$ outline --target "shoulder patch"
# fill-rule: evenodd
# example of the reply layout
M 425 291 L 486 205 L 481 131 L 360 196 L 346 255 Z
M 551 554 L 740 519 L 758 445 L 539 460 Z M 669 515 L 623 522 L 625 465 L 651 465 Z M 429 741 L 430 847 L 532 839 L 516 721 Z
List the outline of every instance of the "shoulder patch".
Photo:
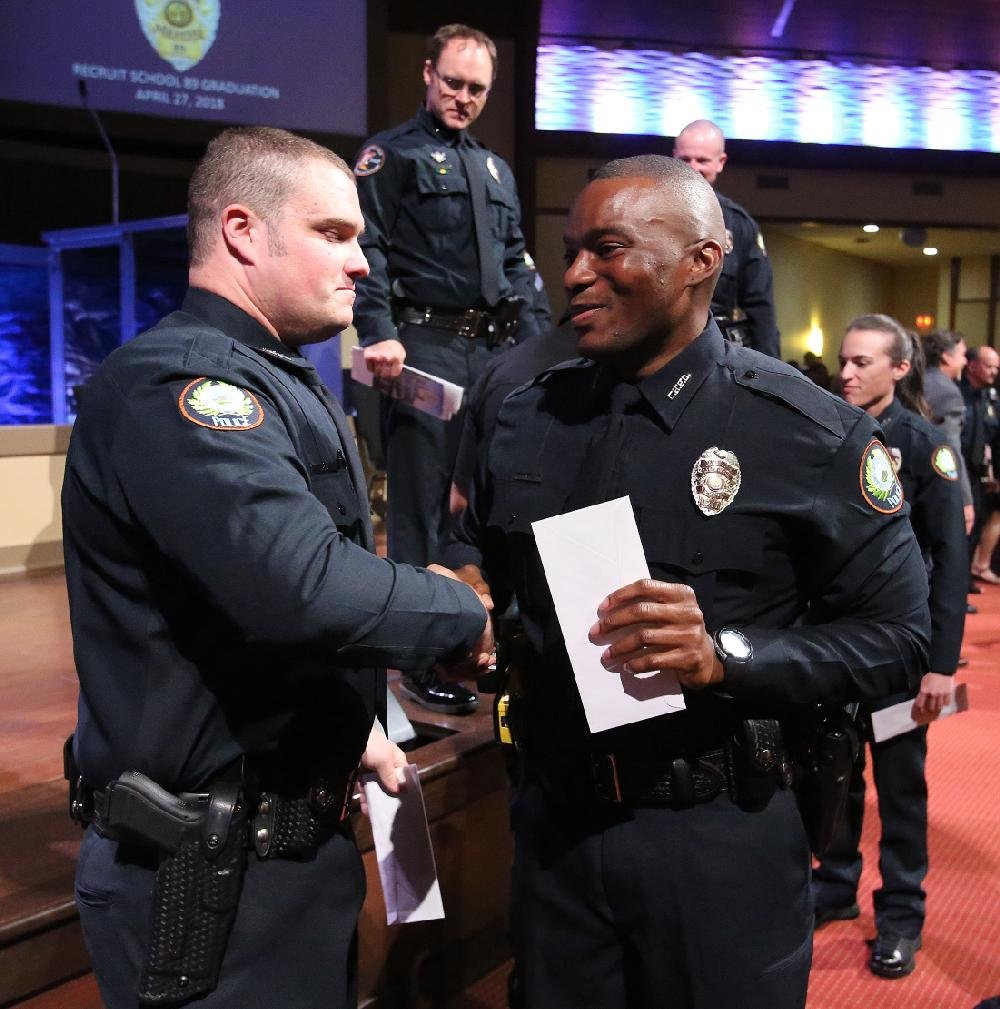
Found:
M 364 177 L 372 175 L 379 171 L 384 165 L 386 158 L 384 149 L 378 145 L 372 144 L 364 148 L 358 157 L 354 170 L 355 176 Z
M 952 448 L 947 445 L 940 445 L 933 450 L 931 456 L 931 464 L 934 471 L 940 476 L 950 481 L 957 481 L 959 477 L 959 469 L 957 459 Z
M 195 425 L 220 430 L 248 430 L 260 426 L 264 420 L 264 411 L 256 397 L 248 390 L 223 381 L 202 377 L 191 382 L 184 388 L 178 400 L 179 411 L 184 418 Z
M 899 511 L 903 503 L 903 491 L 896 474 L 890 455 L 882 442 L 873 438 L 862 453 L 859 474 L 860 489 L 864 500 L 876 511 L 883 514 L 892 514 Z

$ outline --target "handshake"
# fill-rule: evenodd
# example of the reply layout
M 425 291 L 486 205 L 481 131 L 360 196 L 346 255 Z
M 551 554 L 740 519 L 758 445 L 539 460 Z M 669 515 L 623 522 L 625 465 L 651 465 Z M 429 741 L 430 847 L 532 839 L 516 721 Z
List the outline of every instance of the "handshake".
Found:
M 484 608 L 485 614 L 485 621 L 483 633 L 466 656 L 456 661 L 445 664 L 440 663 L 434 668 L 443 678 L 450 680 L 459 680 L 473 678 L 486 669 L 493 661 L 496 645 L 492 623 L 493 602 L 489 587 L 485 581 L 479 568 L 471 564 L 455 570 L 436 564 L 430 564 L 427 569 L 431 572 L 466 584 L 476 592 Z

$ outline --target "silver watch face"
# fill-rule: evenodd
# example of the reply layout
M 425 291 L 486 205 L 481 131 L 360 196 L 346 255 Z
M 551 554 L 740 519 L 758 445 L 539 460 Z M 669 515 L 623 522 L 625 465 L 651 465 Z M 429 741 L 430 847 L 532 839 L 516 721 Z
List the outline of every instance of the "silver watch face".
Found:
M 734 629 L 723 629 L 718 636 L 720 646 L 727 655 L 737 660 L 745 660 L 749 658 L 751 651 L 750 642 L 742 633 Z

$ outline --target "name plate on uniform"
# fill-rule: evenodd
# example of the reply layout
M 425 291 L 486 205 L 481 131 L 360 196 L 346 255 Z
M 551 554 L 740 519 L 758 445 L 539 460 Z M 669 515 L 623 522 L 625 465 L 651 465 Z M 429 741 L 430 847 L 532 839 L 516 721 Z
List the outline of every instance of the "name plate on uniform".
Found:
M 665 670 L 648 674 L 615 674 L 602 666 L 601 657 L 606 645 L 594 645 L 587 634 L 597 619 L 597 606 L 613 591 L 650 576 L 629 497 L 625 497 L 538 521 L 531 524 L 591 732 L 597 732 L 685 709 L 685 702 L 676 674 Z

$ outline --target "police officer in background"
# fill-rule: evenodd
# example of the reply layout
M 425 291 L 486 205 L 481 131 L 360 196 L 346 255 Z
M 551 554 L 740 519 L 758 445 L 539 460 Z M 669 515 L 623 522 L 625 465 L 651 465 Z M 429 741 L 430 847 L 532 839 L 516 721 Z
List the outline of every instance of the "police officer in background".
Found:
M 730 339 L 776 358 L 780 358 L 780 335 L 776 324 L 772 285 L 772 271 L 759 226 L 743 207 L 717 192 L 725 222 L 724 262 L 712 303 L 712 312 L 723 331 Z M 696 120 L 685 127 L 675 140 L 673 156 L 693 166 L 714 188 L 727 160 L 724 135 L 717 125 L 707 120 Z
M 913 702 L 912 716 L 920 727 L 880 742 L 870 741 L 882 831 L 878 855 L 882 886 L 874 894 L 876 935 L 868 968 L 876 975 L 894 980 L 914 971 L 925 917 L 925 891 L 921 888 L 928 869 L 926 756 L 928 724 L 951 699 L 964 626 L 967 582 L 967 557 L 958 454 L 941 431 L 922 417 L 923 360 L 919 341 L 891 317 L 876 314 L 857 318 L 848 327 L 839 350 L 843 399 L 865 410 L 880 423 L 910 507 L 910 518 L 929 572 L 931 629 L 930 661 Z M 813 873 L 816 924 L 858 917 L 857 890 L 862 868 L 860 845 L 864 804 L 863 760 L 856 767 L 843 827 Z M 871 709 L 883 709 L 912 697 L 903 693 L 879 700 Z
M 788 780 L 787 742 L 808 707 L 903 691 L 926 666 L 927 580 L 888 454 L 870 417 L 822 391 L 782 362 L 725 341 L 709 310 L 721 263 L 725 230 L 718 202 L 700 175 L 673 157 L 645 156 L 605 164 L 572 205 L 565 236 L 569 309 L 582 359 L 560 365 L 505 397 L 481 456 L 469 502 L 445 558 L 472 584 L 486 577 L 498 613 L 515 594 L 525 634 L 518 646 L 518 688 L 508 715 L 525 769 L 511 812 L 515 837 L 511 921 L 519 984 L 529 1009 L 595 1009 L 679 1005 L 692 1009 L 800 1009 L 805 1003 L 812 934 L 809 843 Z M 651 577 L 619 588 L 584 615 L 612 685 L 669 669 L 683 685 L 686 710 L 590 733 L 533 535 L 532 522 L 625 495 L 630 497 Z
M 213 140 L 191 179 L 189 194 L 190 285 L 182 309 L 110 355 L 91 380 L 71 437 L 62 501 L 67 575 L 75 659 L 80 681 L 79 720 L 68 762 L 76 818 L 89 825 L 81 847 L 76 889 L 83 931 L 107 1009 L 187 1002 L 230 1009 L 355 1009 L 355 935 L 366 879 L 346 814 L 359 761 L 394 792 L 405 757 L 374 721 L 385 697 L 385 666 L 445 662 L 493 647 L 483 636 L 486 611 L 474 592 L 452 579 L 376 557 L 362 469 L 343 412 L 298 348 L 327 339 L 351 323 L 356 284 L 369 270 L 357 241 L 363 224 L 352 170 L 332 152 L 279 129 L 230 129 Z
M 991 582 L 996 577 L 991 570 L 989 556 L 983 556 L 979 549 L 982 532 L 997 501 L 997 468 L 1000 463 L 1000 404 L 994 384 L 1000 372 L 1000 355 L 992 346 L 971 347 L 967 352 L 968 362 L 960 383 L 960 388 L 966 407 L 962 446 L 970 477 L 975 515 L 975 523 L 970 539 L 970 546 L 973 552 L 972 577 Z
M 356 325 L 368 367 L 379 376 L 394 377 L 405 363 L 465 387 L 472 386 L 490 360 L 514 339 L 521 340 L 547 328 L 544 308 L 537 310 L 536 271 L 525 254 L 515 182 L 507 164 L 468 133 L 485 106 L 497 69 L 496 47 L 488 35 L 460 23 L 441 27 L 431 39 L 423 71 L 426 94 L 424 107 L 411 119 L 368 140 L 354 165 L 366 230 L 361 242 L 372 271 L 357 286 Z M 448 520 L 448 498 L 454 460 L 463 423 L 461 414 L 446 423 L 398 402 L 385 399 L 383 413 L 388 485 L 388 553 L 393 559 L 423 565 L 438 557 Z M 444 684 L 429 672 L 403 677 L 403 692 L 429 708 L 454 713 L 472 710 L 478 698 L 460 684 Z
M 950 330 L 938 330 L 920 337 L 925 361 L 924 395 L 929 411 L 929 420 L 941 429 L 943 435 L 958 457 L 961 471 L 960 476 L 964 509 L 966 533 L 972 533 L 975 513 L 969 476 L 962 450 L 962 436 L 965 420 L 965 402 L 958 385 L 967 361 L 967 345 L 963 334 Z

